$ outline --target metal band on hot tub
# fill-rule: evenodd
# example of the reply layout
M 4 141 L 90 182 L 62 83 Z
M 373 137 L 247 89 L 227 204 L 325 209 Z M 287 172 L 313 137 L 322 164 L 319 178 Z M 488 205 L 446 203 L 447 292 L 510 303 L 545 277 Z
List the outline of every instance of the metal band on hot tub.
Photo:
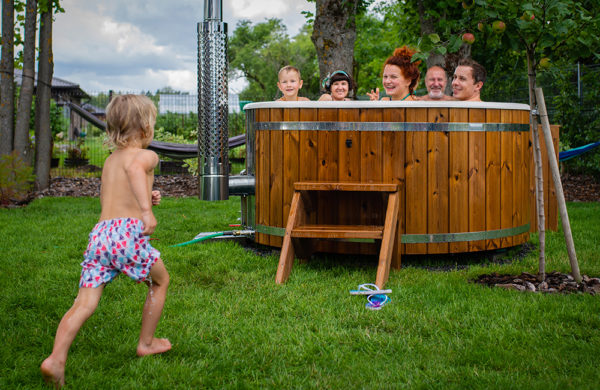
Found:
M 525 233 L 530 230 L 530 224 L 526 224 L 520 226 L 502 229 L 473 232 L 451 233 L 421 234 L 402 234 L 401 243 L 406 244 L 433 243 L 458 242 L 495 239 L 513 236 Z M 285 228 L 276 227 L 257 224 L 255 228 L 256 232 L 276 236 L 284 236 L 285 232 Z M 355 241 L 364 242 L 369 240 L 344 240 L 347 241 Z M 370 240 L 372 243 L 374 240 Z
M 307 131 L 392 131 L 415 132 L 525 132 L 529 132 L 529 124 L 507 123 L 460 123 L 456 122 L 446 123 L 406 122 L 329 122 L 307 121 L 305 122 L 254 122 L 253 126 L 255 130 L 275 130 L 290 131 L 294 130 Z

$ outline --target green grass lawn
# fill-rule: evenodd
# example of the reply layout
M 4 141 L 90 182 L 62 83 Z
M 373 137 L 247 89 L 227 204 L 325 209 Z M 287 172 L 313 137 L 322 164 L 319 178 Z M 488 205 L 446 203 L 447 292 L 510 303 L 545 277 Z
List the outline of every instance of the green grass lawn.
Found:
M 169 246 L 192 239 L 198 232 L 226 230 L 239 216 L 239 197 L 222 202 L 166 198 L 155 210 L 159 223 L 152 244 L 161 251 L 172 281 L 157 336 L 171 339 L 173 350 L 161 356 L 135 357 L 143 301 L 147 288 L 121 276 L 106 288 L 97 311 L 83 327 L 71 349 L 66 369 L 67 388 L 82 389 L 310 388 L 315 389 L 473 389 L 596 389 L 599 385 L 598 355 L 600 351 L 600 297 L 582 294 L 544 295 L 489 288 L 468 282 L 480 274 L 496 271 L 503 273 L 537 272 L 537 252 L 508 264 L 471 265 L 468 269 L 448 272 L 429 271 L 406 259 L 412 265 L 391 273 L 387 287 L 393 290 L 391 303 L 379 311 L 365 310 L 366 297 L 350 296 L 348 290 L 375 279 L 376 259 L 318 255 L 307 263 L 295 265 L 287 285 L 274 284 L 278 251 L 262 257 L 234 242 L 211 242 L 181 247 Z M 77 294 L 80 266 L 89 231 L 97 221 L 100 209 L 98 198 L 44 198 L 20 209 L 0 209 L 0 336 L 5 344 L 0 349 L 0 389 L 42 388 L 39 364 L 50 353 L 57 325 Z M 581 273 L 600 276 L 600 203 L 568 204 Z M 562 233 L 547 233 L 547 270 L 570 271 Z

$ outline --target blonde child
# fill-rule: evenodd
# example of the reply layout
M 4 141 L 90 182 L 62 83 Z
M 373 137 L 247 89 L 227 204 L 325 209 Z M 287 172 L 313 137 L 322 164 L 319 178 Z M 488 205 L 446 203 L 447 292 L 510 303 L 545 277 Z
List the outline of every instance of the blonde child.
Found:
M 107 107 L 107 131 L 110 141 L 116 148 L 105 162 L 102 173 L 100 198 L 101 210 L 99 221 L 90 234 L 88 247 L 84 254 L 78 294 L 72 307 L 66 312 L 58 327 L 51 355 L 44 360 L 40 368 L 45 380 L 59 388 L 65 384 L 64 373 L 68 351 L 80 328 L 96 309 L 105 285 L 122 272 L 137 282 L 146 282 L 149 288 L 142 314 L 142 323 L 137 349 L 137 356 L 161 353 L 172 349 L 168 339 L 155 338 L 154 334 L 163 310 L 169 279 L 169 275 L 160 257 L 160 253 L 148 243 L 149 235 L 154 232 L 157 223 L 151 207 L 160 203 L 160 192 L 151 190 L 153 183 L 153 171 L 158 162 L 158 156 L 152 151 L 145 149 L 153 138 L 157 111 L 153 103 L 147 96 L 133 95 L 122 95 L 114 98 Z
M 299 69 L 295 67 L 289 65 L 282 68 L 281 69 L 278 74 L 278 80 L 277 86 L 284 96 L 281 98 L 277 101 L 309 101 L 308 98 L 298 96 L 299 91 L 302 87 L 303 83 Z

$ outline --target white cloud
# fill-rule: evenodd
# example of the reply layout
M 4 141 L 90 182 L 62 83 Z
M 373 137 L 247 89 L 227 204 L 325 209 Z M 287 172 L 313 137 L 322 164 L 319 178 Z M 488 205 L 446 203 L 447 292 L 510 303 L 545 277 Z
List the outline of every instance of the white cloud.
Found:
M 110 90 L 133 92 L 147 90 L 154 91 L 166 86 L 194 93 L 197 89 L 197 23 L 203 21 L 204 5 L 201 0 L 105 0 L 101 1 L 61 0 L 61 6 L 65 9 L 65 13 L 57 15 L 53 26 L 53 47 L 55 64 L 54 73 L 56 77 L 78 83 L 87 92 Z M 228 25 L 229 34 L 233 33 L 239 19 L 248 19 L 255 23 L 262 22 L 267 18 L 275 17 L 283 20 L 291 37 L 295 35 L 306 21 L 300 11 L 314 9 L 314 3 L 292 0 L 279 1 L 265 0 L 223 0 L 223 19 Z M 240 92 L 246 80 L 231 79 L 230 88 L 231 93 Z
M 155 45 L 155 39 L 151 36 L 144 34 L 137 27 L 130 24 L 121 24 L 106 18 L 103 22 L 100 30 L 103 40 L 109 44 L 115 45 L 116 52 L 122 55 L 132 56 L 152 54 L 159 55 L 163 54 L 166 50 L 165 46 L 161 46 Z
M 239 19 L 249 19 L 277 17 L 286 13 L 290 8 L 292 2 L 274 1 L 265 2 L 248 0 L 233 0 L 225 3 L 232 3 L 233 7 L 231 8 L 233 12 L 233 17 Z

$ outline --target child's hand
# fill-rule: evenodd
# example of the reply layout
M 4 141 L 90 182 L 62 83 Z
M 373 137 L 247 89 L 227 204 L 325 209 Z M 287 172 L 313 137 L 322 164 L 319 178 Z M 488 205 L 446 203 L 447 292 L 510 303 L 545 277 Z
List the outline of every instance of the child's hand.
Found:
M 375 91 L 371 90 L 371 92 L 367 92 L 368 97 L 369 95 L 370 100 L 379 100 L 379 88 L 376 88 Z
M 142 212 L 141 219 L 144 225 L 144 230 L 143 228 L 142 234 L 147 236 L 151 235 L 154 231 L 156 227 L 157 223 L 157 221 L 155 217 L 152 212 L 153 211 L 150 211 L 146 212 Z
M 152 196 L 152 205 L 155 206 L 160 204 L 161 198 L 161 194 L 159 190 L 154 190 L 151 192 Z

